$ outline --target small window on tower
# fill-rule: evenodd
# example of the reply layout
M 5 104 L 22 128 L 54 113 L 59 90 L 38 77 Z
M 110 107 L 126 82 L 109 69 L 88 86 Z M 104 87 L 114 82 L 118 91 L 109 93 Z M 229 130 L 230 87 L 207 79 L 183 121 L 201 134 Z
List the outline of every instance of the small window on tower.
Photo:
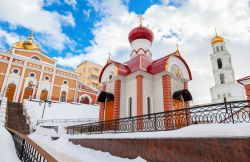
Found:
M 223 51 L 223 46 L 221 46 L 221 51 Z
M 218 53 L 219 51 L 219 47 L 217 45 L 216 49 Z
M 218 69 L 221 69 L 222 67 L 222 61 L 219 57 L 219 59 L 217 59 Z
M 225 84 L 225 78 L 224 74 L 220 74 L 220 78 L 221 84 Z M 224 97 L 224 94 L 223 95 Z

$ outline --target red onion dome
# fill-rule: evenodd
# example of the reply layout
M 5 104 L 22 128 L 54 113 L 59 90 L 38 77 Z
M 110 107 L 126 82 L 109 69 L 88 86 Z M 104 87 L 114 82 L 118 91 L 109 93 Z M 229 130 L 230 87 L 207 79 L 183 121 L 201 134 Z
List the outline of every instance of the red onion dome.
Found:
M 134 28 L 129 34 L 129 35 L 128 39 L 130 43 L 135 40 L 138 39 L 146 39 L 150 41 L 152 43 L 154 37 L 153 32 L 149 29 L 145 27 L 141 26 Z

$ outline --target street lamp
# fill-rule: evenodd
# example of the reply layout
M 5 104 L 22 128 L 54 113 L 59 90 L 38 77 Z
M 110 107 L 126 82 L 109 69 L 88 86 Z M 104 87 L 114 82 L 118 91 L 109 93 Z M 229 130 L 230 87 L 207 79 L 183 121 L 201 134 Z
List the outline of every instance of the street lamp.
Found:
M 41 106 L 44 101 L 44 105 L 42 116 L 42 120 L 44 115 L 46 105 L 48 102 L 49 107 L 51 107 L 52 102 L 47 100 L 43 100 L 43 101 L 39 101 L 39 106 Z
M 27 87 L 30 88 L 32 91 L 31 96 L 29 98 L 30 102 L 32 99 L 34 87 L 37 85 L 33 84 L 31 84 Z

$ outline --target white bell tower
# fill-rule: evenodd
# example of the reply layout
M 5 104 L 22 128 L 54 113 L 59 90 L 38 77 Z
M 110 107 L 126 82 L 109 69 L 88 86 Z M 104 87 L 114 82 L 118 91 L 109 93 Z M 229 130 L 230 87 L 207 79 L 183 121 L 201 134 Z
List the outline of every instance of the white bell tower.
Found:
M 210 88 L 210 91 L 213 104 L 214 103 L 224 102 L 224 98 L 227 101 L 245 100 L 245 96 L 243 87 L 239 84 L 235 82 L 234 70 L 233 69 L 232 65 L 231 54 L 227 51 L 223 37 L 217 35 L 217 32 L 216 35 L 211 42 L 213 50 L 213 54 L 210 55 L 211 57 L 212 64 L 215 83 L 214 87 Z

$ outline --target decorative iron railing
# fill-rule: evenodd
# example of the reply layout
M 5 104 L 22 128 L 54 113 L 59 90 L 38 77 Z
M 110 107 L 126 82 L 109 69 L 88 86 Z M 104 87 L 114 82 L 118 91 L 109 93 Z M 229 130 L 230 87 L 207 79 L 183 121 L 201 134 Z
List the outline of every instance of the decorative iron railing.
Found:
M 96 118 L 80 118 L 78 119 L 53 119 L 41 120 L 37 120 L 37 125 L 41 124 L 42 123 L 87 123 L 96 122 L 99 120 Z
M 106 121 L 84 124 L 75 125 L 67 127 L 67 134 L 78 134 L 85 133 L 89 134 L 112 133 L 118 133 L 139 132 L 143 132 L 164 131 L 178 129 L 190 125 L 195 124 L 218 123 L 240 123 L 245 122 L 250 123 L 250 100 L 246 101 L 238 101 L 215 104 L 196 106 L 189 108 L 163 112 L 145 115 Z
M 16 131 L 9 128 L 6 129 L 11 133 L 9 134 L 11 134 L 15 144 L 16 152 L 20 161 L 25 162 L 57 162 L 57 160 L 55 159 L 43 149 L 34 142 L 28 137 Z

